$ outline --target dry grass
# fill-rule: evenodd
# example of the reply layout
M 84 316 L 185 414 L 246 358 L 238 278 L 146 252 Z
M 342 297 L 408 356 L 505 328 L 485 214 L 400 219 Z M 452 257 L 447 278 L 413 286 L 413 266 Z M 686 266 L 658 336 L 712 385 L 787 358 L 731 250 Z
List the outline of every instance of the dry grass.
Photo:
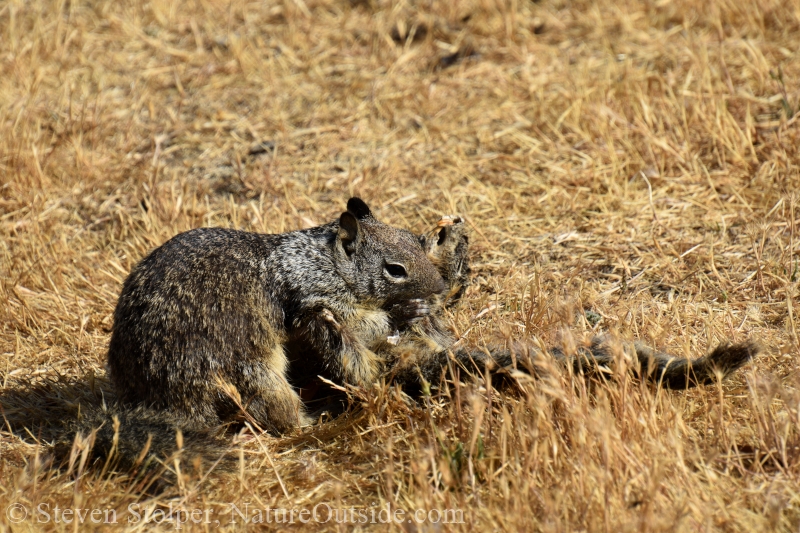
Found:
M 119 528 L 130 528 L 128 503 L 210 509 L 223 527 L 233 527 L 230 504 L 310 509 L 322 501 L 336 508 L 462 509 L 464 524 L 400 524 L 395 529 L 538 531 L 796 531 L 800 525 L 800 388 L 797 327 L 800 157 L 800 3 L 796 0 L 550 1 L 480 0 L 451 3 L 371 0 L 196 1 L 12 1 L 0 3 L 0 367 L 6 432 L 0 433 L 0 508 L 23 503 L 32 516 L 16 525 L 0 512 L 1 530 L 86 530 L 93 524 L 37 523 L 36 507 L 118 510 Z M 147 251 L 180 231 L 207 224 L 276 233 L 330 220 L 353 192 L 367 199 L 385 221 L 423 231 L 442 213 L 464 213 L 472 227 L 476 281 L 452 319 L 453 328 L 475 346 L 511 336 L 554 343 L 609 329 L 685 355 L 702 353 L 721 341 L 759 337 L 769 349 L 726 384 L 687 392 L 658 392 L 627 379 L 590 389 L 568 376 L 524 384 L 522 393 L 499 393 L 481 384 L 451 388 L 448 394 L 417 405 L 384 388 L 359 393 L 348 416 L 287 438 L 251 437 L 243 444 L 239 471 L 188 475 L 161 495 L 147 495 L 137 481 L 123 474 L 104 475 L 77 460 L 71 469 L 50 461 L 48 423 L 76 416 L 80 404 L 113 394 L 105 381 L 104 359 L 113 308 L 125 274 Z M 217 529 L 215 522 L 183 529 Z M 351 529 L 329 522 L 324 529 Z M 173 529 L 175 522 L 147 527 Z

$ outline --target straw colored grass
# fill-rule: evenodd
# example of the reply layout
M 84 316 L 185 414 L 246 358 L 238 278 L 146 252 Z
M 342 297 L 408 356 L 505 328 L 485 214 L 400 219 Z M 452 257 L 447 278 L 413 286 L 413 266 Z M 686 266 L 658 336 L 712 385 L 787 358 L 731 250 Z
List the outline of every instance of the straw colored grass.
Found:
M 174 529 L 178 523 L 132 523 L 128 506 L 211 510 L 212 524 L 181 524 L 182 530 L 233 529 L 243 522 L 231 507 L 312 509 L 317 504 L 358 511 L 349 524 L 291 525 L 329 530 L 382 529 L 382 524 L 360 523 L 358 510 L 404 509 L 463 510 L 463 523 L 409 523 L 390 526 L 404 531 L 797 531 L 800 526 L 800 414 L 798 319 L 800 184 L 800 4 L 795 0 L 538 1 L 486 0 L 447 2 L 312 0 L 77 1 L 11 0 L 0 4 L 0 398 L 4 429 L 0 436 L 0 530 L 88 530 L 110 526 L 55 522 L 54 508 L 116 510 L 119 529 Z M 233 470 L 180 468 L 178 482 L 154 493 L 132 474 L 107 472 L 85 460 L 82 441 L 75 444 L 71 465 L 52 460 L 57 424 L 114 395 L 105 377 L 104 361 L 114 306 L 125 275 L 146 252 L 180 231 L 210 225 L 276 233 L 323 223 L 337 216 L 352 193 L 367 200 L 383 221 L 423 232 L 444 213 L 462 213 L 472 228 L 474 283 L 450 322 L 471 347 L 513 339 L 567 345 L 601 330 L 646 341 L 681 356 L 700 356 L 720 342 L 758 338 L 767 350 L 726 383 L 684 392 L 659 391 L 622 376 L 607 384 L 590 384 L 565 374 L 521 383 L 519 390 L 498 391 L 485 382 L 452 384 L 441 394 L 417 403 L 386 387 L 354 392 L 348 415 L 282 438 L 246 433 L 235 446 Z M 26 507 L 29 517 L 15 525 L 5 510 L 14 503 Z M 45 503 L 50 521 L 35 510 Z

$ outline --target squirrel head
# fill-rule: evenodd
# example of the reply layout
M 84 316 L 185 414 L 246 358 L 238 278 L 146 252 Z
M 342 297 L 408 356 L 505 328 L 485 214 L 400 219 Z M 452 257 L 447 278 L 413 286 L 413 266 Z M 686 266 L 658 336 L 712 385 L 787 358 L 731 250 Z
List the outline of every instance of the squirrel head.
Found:
M 355 197 L 348 200 L 347 209 L 340 217 L 334 247 L 334 255 L 338 272 L 350 286 L 358 300 L 371 301 L 380 306 L 410 299 L 423 298 L 443 292 L 446 288 L 442 276 L 426 256 L 425 251 L 416 236 L 406 230 L 387 225 L 375 219 L 366 203 Z
M 462 217 L 455 215 L 442 217 L 436 228 L 419 238 L 421 244 L 432 264 L 437 268 L 450 289 L 448 294 L 442 295 L 443 301 L 447 306 L 454 303 L 462 296 L 469 283 L 470 268 L 468 261 L 468 254 L 469 240 L 465 223 Z

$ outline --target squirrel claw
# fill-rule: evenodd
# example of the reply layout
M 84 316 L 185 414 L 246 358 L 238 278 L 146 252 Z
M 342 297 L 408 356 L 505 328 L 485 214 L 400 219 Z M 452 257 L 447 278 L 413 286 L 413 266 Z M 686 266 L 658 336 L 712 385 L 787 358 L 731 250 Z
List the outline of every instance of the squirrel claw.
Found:
M 424 299 L 413 299 L 394 304 L 389 310 L 389 313 L 394 323 L 400 325 L 412 324 L 430 315 L 431 310 L 429 302 Z

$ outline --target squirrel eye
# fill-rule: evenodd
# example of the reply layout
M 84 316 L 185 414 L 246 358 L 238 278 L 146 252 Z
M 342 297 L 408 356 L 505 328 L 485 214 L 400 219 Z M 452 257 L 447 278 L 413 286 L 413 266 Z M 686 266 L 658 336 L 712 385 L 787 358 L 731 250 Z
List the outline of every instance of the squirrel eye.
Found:
M 405 267 L 399 264 L 387 263 L 385 266 L 385 270 L 389 275 L 394 278 L 403 278 L 407 277 L 407 273 Z
M 439 233 L 439 239 L 438 237 L 437 245 L 441 246 L 444 243 L 447 236 L 447 232 L 446 227 L 442 227 Z

